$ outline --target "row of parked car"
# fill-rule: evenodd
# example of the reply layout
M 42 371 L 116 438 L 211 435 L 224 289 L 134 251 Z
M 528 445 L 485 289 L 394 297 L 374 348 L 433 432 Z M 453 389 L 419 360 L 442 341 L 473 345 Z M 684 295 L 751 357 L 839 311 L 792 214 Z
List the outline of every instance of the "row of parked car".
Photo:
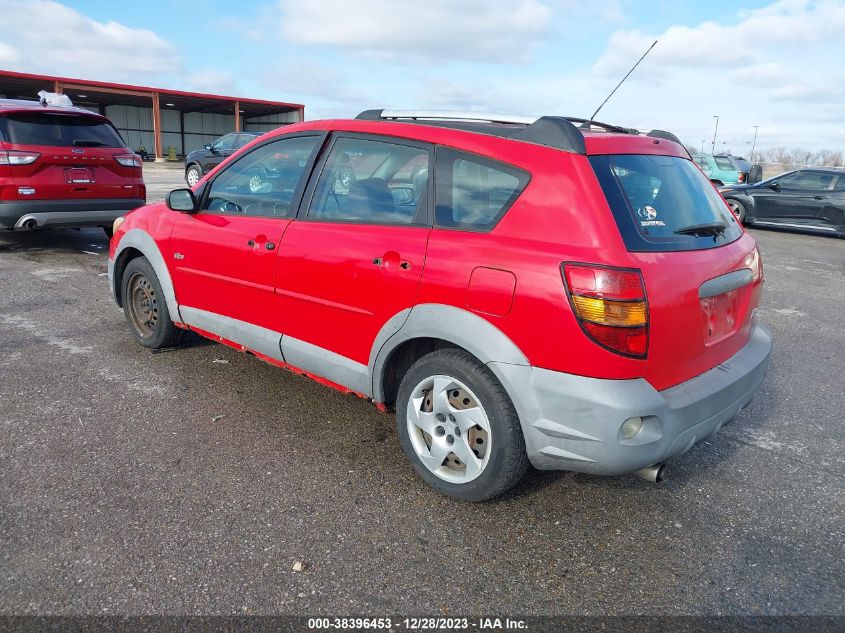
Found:
M 112 234 L 108 265 L 110 287 L 138 344 L 154 349 L 177 346 L 189 330 L 396 411 L 399 443 L 415 471 L 434 488 L 457 499 L 476 501 L 498 496 L 516 484 L 528 466 L 609 475 L 632 473 L 659 482 L 666 464 L 732 420 L 754 397 L 768 366 L 772 337 L 757 319 L 764 269 L 755 241 L 674 135 L 556 116 L 528 117 L 471 113 L 363 111 L 356 119 L 293 124 L 248 141 L 186 188 L 172 191 L 165 202 L 145 206 L 141 166 L 106 118 L 75 108 L 50 108 L 23 102 L 0 102 L 0 220 L 6 228 L 100 225 Z

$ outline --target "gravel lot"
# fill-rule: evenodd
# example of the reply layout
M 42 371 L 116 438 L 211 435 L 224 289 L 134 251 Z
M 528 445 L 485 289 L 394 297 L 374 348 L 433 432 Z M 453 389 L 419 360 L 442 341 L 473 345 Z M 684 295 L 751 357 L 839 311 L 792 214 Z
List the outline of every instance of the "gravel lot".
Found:
M 154 355 L 131 342 L 121 311 L 110 300 L 106 275 L 107 243 L 100 230 L 0 234 L 0 613 L 127 614 L 355 613 L 377 616 L 463 614 L 845 614 L 843 546 L 843 389 L 845 370 L 845 240 L 754 230 L 761 245 L 767 279 L 761 319 L 771 326 L 777 342 L 770 373 L 756 401 L 720 433 L 671 465 L 666 483 L 657 486 L 637 479 L 534 472 L 506 499 L 479 505 L 458 504 L 434 493 L 415 477 L 400 453 L 394 419 L 364 402 L 196 337 L 186 349 Z M 180 170 L 149 169 L 150 200 L 179 184 Z

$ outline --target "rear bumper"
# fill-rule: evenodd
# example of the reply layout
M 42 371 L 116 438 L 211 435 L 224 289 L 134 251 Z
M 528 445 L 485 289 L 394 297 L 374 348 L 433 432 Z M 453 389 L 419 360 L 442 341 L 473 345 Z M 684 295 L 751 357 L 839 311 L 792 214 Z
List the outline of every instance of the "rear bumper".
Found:
M 118 217 L 126 212 L 147 204 L 144 199 L 128 198 L 113 199 L 67 200 L 44 200 L 0 202 L 0 229 L 17 229 L 51 227 L 104 226 L 109 225 Z M 29 226 L 34 220 L 35 226 Z
M 697 442 L 708 437 L 733 418 L 752 400 L 766 373 L 772 348 L 771 334 L 763 325 L 754 325 L 749 342 L 734 356 L 705 373 L 677 386 L 658 392 L 645 379 L 623 380 L 606 380 L 571 375 L 532 367 L 495 363 L 489 365 L 502 381 L 512 398 L 520 417 L 530 461 L 536 468 L 554 470 L 558 469 L 606 475 L 626 474 L 671 459 L 686 452 Z M 643 418 L 642 430 L 631 439 L 623 439 L 621 425 L 630 417 Z

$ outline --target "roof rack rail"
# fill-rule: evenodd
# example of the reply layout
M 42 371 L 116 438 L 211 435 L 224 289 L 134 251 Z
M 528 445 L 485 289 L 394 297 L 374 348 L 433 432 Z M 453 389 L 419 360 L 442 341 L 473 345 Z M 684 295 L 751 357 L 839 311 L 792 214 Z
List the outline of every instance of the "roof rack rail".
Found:
M 471 124 L 484 123 L 509 124 L 514 128 L 505 128 L 506 134 L 499 134 L 518 140 L 530 142 L 580 154 L 587 154 L 582 131 L 596 127 L 610 132 L 634 135 L 643 135 L 654 138 L 672 141 L 686 148 L 677 136 L 669 132 L 661 130 L 642 131 L 583 118 L 555 116 L 536 116 L 468 111 L 415 110 L 398 110 L 372 109 L 361 112 L 355 119 L 362 120 L 404 120 L 412 122 L 429 122 L 440 121 L 444 125 L 450 123 L 454 125 L 462 123 Z M 485 131 L 475 127 L 474 131 Z
M 500 113 L 465 111 L 415 110 L 366 110 L 358 115 L 355 119 L 372 120 L 395 119 L 472 121 L 499 123 L 530 125 L 541 117 Z
M 578 124 L 578 127 L 582 129 L 589 129 L 592 127 L 598 127 L 613 132 L 628 134 L 638 134 L 638 130 L 600 122 L 595 120 L 572 117 L 564 117 L 574 124 Z
M 533 116 L 496 113 L 425 110 L 416 111 L 408 110 L 376 110 L 365 110 L 355 118 L 361 120 L 407 120 L 413 122 L 425 122 L 440 121 L 444 123 L 483 123 L 514 124 L 514 129 L 507 131 L 507 137 L 580 154 L 586 154 L 586 146 L 581 132 L 567 118 L 552 116 Z M 474 131 L 484 131 L 474 127 Z

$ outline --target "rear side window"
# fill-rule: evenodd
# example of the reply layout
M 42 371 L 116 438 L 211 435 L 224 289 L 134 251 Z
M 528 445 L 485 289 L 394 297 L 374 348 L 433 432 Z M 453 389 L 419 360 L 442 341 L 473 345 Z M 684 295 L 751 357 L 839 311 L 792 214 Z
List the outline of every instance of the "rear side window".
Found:
M 722 199 L 705 176 L 688 160 L 676 157 L 649 155 L 603 155 L 589 157 L 626 245 L 629 251 L 676 251 L 706 249 L 723 245 L 740 238 L 742 231 Z
M 436 203 L 435 220 L 438 227 L 483 231 L 492 229 L 524 190 L 530 178 L 527 173 L 515 167 L 474 155 L 443 148 L 437 149 Z
M 355 222 L 365 224 L 421 224 L 426 222 L 428 178 L 429 149 L 418 145 L 341 137 L 333 145 L 317 182 L 314 195 L 307 214 L 307 218 L 329 221 Z
M 125 147 L 123 140 L 112 125 L 102 119 L 80 115 L 44 112 L 11 114 L 0 118 L 0 131 L 5 139 L 12 144 L 63 147 L 107 147 L 114 148 Z
M 714 156 L 714 159 L 719 169 L 730 171 L 734 171 L 737 170 L 730 158 L 724 157 Z

